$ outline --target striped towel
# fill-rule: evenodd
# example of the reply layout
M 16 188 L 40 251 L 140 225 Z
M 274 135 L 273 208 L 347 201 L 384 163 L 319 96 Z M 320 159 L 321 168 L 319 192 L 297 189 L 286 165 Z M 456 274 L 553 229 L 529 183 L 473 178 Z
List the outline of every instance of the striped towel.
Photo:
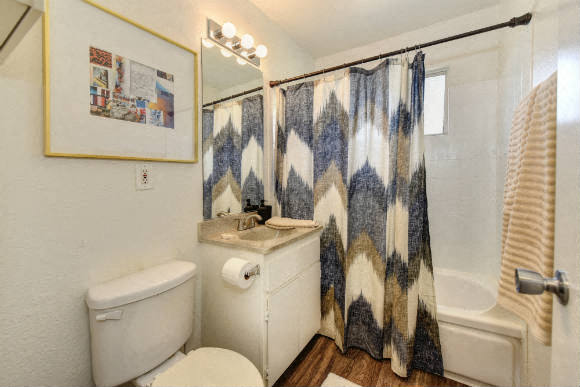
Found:
M 556 145 L 556 103 L 557 75 L 555 73 L 535 88 L 519 105 L 514 115 L 509 143 L 503 210 L 502 255 L 501 275 L 499 284 L 498 303 L 506 308 L 515 312 L 527 322 L 530 331 L 539 341 L 549 346 L 551 340 L 552 308 L 552 293 L 545 293 L 541 295 L 524 295 L 516 292 L 514 282 L 514 269 L 520 267 L 538 272 L 547 277 L 553 277 L 554 241 L 555 169 Z
M 319 226 L 318 222 L 311 220 L 305 220 L 289 218 L 275 216 L 267 220 L 265 224 L 269 227 L 274 229 L 278 229 L 285 230 L 283 229 L 306 228 L 314 228 Z

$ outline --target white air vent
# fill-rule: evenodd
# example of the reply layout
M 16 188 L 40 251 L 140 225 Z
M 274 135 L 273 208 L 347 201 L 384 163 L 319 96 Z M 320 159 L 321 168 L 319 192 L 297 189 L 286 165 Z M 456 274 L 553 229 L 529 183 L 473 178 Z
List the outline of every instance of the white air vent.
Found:
M 34 24 L 44 11 L 44 0 L 2 0 L 0 3 L 0 64 L 6 59 L 9 54 L 18 44 Z

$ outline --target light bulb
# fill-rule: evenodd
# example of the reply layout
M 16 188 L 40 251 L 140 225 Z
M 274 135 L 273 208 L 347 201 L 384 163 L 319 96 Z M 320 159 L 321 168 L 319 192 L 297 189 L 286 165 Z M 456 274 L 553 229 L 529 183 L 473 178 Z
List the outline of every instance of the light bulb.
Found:
M 214 43 L 209 40 L 210 39 L 203 38 L 202 41 L 203 46 L 207 47 L 205 48 L 210 48 L 214 47 Z
M 266 46 L 261 44 L 256 47 L 256 56 L 260 57 L 258 58 L 263 58 L 267 56 L 268 51 Z
M 241 44 L 243 48 L 249 49 L 253 47 L 254 43 L 254 38 L 249 34 L 244 34 L 241 39 Z
M 226 47 L 230 48 L 231 49 L 233 44 L 231 43 L 233 42 L 229 41 L 225 43 Z
M 226 22 L 222 27 L 222 34 L 227 38 L 231 38 L 235 36 L 236 32 L 236 28 L 234 24 L 230 22 Z
M 221 51 L 221 53 L 224 57 L 228 58 L 232 56 L 232 53 L 228 50 L 224 48 L 221 48 L 220 53 Z
M 237 63 L 243 66 L 244 65 L 246 65 L 246 61 L 241 58 L 238 57 L 236 60 L 237 60 Z
M 244 51 L 241 52 L 241 54 L 243 57 L 247 57 L 248 56 L 248 52 L 244 50 Z

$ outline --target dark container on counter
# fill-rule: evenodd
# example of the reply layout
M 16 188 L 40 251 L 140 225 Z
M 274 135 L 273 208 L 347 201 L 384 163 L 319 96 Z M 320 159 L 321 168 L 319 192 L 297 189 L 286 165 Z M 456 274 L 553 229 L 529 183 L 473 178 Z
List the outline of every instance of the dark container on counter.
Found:
M 261 203 L 257 210 L 259 215 L 263 218 L 259 222 L 260 224 L 264 224 L 267 220 L 271 218 L 272 214 L 272 206 L 270 205 L 265 205 L 265 200 L 261 200 Z
M 258 205 L 252 205 L 250 199 L 247 199 L 246 201 L 246 205 L 243 210 L 245 212 L 250 212 L 257 211 L 259 207 Z

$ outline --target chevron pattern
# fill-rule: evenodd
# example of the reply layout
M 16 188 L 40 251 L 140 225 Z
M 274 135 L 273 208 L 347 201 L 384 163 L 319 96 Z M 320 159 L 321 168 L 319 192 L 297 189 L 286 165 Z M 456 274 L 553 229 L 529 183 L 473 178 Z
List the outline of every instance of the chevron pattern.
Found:
M 204 109 L 202 113 L 202 128 L 203 174 L 204 178 L 203 199 L 204 219 L 209 219 L 216 216 L 219 211 L 241 212 L 243 203 L 249 198 L 253 204 L 258 204 L 260 200 L 264 198 L 263 173 L 263 147 L 264 143 L 263 126 L 263 95 L 254 95 L 237 101 L 232 101 L 214 106 L 214 110 Z
M 308 82 L 277 90 L 277 139 L 276 188 L 280 211 L 285 216 L 304 218 L 313 217 L 324 226 L 321 238 L 322 296 L 322 316 L 321 333 L 335 339 L 336 344 L 344 351 L 350 347 L 362 348 L 376 358 L 391 358 L 393 371 L 405 378 L 413 368 L 443 375 L 443 366 L 437 321 L 428 223 L 423 142 L 423 122 L 424 56 L 419 52 L 411 63 L 407 60 L 387 60 L 372 69 L 352 68 L 342 73 L 313 82 Z
M 259 204 L 260 200 L 264 199 L 263 172 L 263 147 L 264 143 L 263 112 L 263 95 L 256 95 L 242 99 L 242 110 L 241 165 L 242 197 L 242 204 L 245 204 L 248 198 L 252 204 Z
M 213 178 L 213 135 L 214 117 L 213 110 L 203 109 L 202 114 L 202 140 L 203 186 L 203 215 L 204 219 L 210 219 L 212 215 L 212 200 Z
M 276 88 L 275 91 L 276 104 L 274 114 L 276 142 L 274 174 L 274 180 L 276 200 L 273 206 L 273 213 L 282 214 L 282 204 L 284 193 L 282 186 L 282 184 L 285 179 L 285 170 L 286 138 L 285 113 L 286 99 L 286 91 L 281 88 Z
M 281 119 L 285 122 L 283 127 L 278 125 L 278 152 L 280 170 L 277 174 L 276 186 L 278 205 L 283 217 L 289 217 L 299 219 L 312 219 L 314 211 L 313 188 L 313 156 L 312 152 L 313 142 L 313 96 L 314 86 L 311 81 L 290 87 L 277 100 L 285 100 L 283 117 L 278 116 L 278 123 Z
M 349 80 L 348 75 L 341 74 L 316 81 L 314 89 L 313 113 L 314 117 L 313 137 L 314 143 L 314 217 L 325 227 L 321 236 L 321 244 L 322 294 L 328 295 L 322 306 L 327 309 L 322 318 L 321 333 L 334 338 L 342 349 L 344 340 L 345 278 L 347 235 L 347 181 L 348 135 L 349 119 L 348 115 L 349 95 Z
M 215 217 L 219 211 L 241 212 L 241 139 L 242 103 L 239 101 L 233 101 L 217 105 L 214 108 L 213 172 L 212 203 L 212 217 Z

